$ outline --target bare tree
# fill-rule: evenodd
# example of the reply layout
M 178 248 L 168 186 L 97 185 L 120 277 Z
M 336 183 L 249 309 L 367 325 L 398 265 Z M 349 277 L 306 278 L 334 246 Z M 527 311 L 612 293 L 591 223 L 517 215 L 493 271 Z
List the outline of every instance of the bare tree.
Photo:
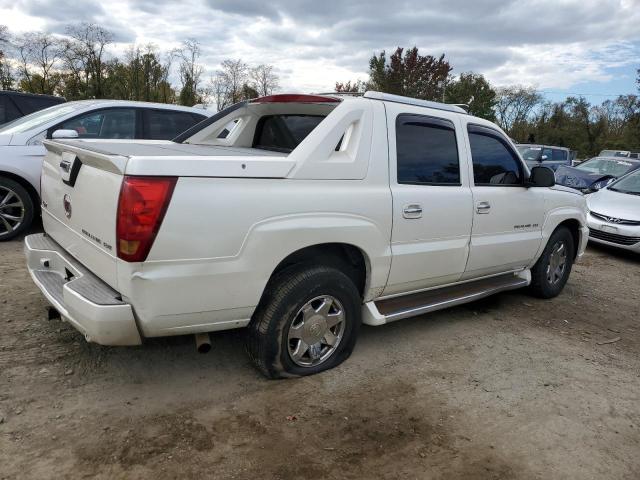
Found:
M 219 111 L 237 102 L 242 100 L 246 97 L 249 78 L 249 66 L 240 59 L 228 59 L 221 62 L 221 67 L 211 79 L 211 91 Z
M 105 93 L 104 82 L 104 75 L 106 68 L 106 49 L 114 40 L 114 36 L 111 32 L 100 26 L 90 23 L 80 23 L 82 24 L 67 27 L 67 34 L 74 41 L 67 45 L 66 51 L 71 54 L 71 58 L 76 66 L 82 66 L 89 96 L 97 98 L 103 97 Z M 67 58 L 67 62 L 71 59 Z
M 513 129 L 518 125 L 525 123 L 536 106 L 542 101 L 543 97 L 533 87 L 515 86 L 510 86 L 497 89 L 497 101 L 495 107 L 497 123 L 510 134 L 513 134 Z
M 60 42 L 52 34 L 37 32 L 30 32 L 19 37 L 16 42 L 16 46 L 20 59 L 20 65 L 19 69 L 24 81 L 24 85 L 28 91 L 36 93 L 53 94 L 60 81 L 60 76 L 56 72 L 54 68 L 58 62 L 61 56 L 61 49 Z
M 191 106 L 200 102 L 201 94 L 200 80 L 204 69 L 198 62 L 201 53 L 199 41 L 192 39 L 188 39 L 183 42 L 182 47 L 177 54 L 180 58 L 179 71 L 182 87 L 180 94 L 180 104 Z
M 270 95 L 279 88 L 279 77 L 275 74 L 273 65 L 261 64 L 255 67 L 254 67 L 249 70 L 249 75 L 253 88 L 257 91 L 259 96 L 265 96 Z
M 7 90 L 13 87 L 14 81 L 12 69 L 5 51 L 6 46 L 8 46 L 10 39 L 8 28 L 4 25 L 0 25 L 0 89 Z
M 2 52 L 2 48 L 9 40 L 9 36 L 8 27 L 5 25 L 0 25 L 0 52 Z

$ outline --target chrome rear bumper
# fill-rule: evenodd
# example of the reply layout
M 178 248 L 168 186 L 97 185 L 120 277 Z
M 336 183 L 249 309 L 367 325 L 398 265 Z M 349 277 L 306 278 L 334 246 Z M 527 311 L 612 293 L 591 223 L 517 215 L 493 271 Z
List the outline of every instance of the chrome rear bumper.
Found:
M 35 234 L 25 237 L 25 252 L 29 272 L 34 282 L 48 300 L 58 311 L 63 319 L 67 321 L 83 334 L 88 341 L 104 345 L 139 345 L 141 340 L 131 305 L 123 301 L 118 293 L 80 264 L 46 234 Z

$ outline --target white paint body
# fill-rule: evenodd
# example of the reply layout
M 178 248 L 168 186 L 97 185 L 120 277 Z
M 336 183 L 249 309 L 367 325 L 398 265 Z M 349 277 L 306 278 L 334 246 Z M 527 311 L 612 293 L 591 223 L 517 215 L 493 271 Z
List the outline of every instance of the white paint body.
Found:
M 588 226 L 595 233 L 590 236 L 589 241 L 631 251 L 640 254 L 640 196 L 615 191 L 605 188 L 586 197 L 591 212 L 588 218 Z
M 222 330 L 247 325 L 275 268 L 290 254 L 311 245 L 341 243 L 355 246 L 363 253 L 368 273 L 363 301 L 365 324 L 385 323 L 375 314 L 374 300 L 506 272 L 519 272 L 526 276 L 555 228 L 564 220 L 577 220 L 581 226 L 578 256 L 583 254 L 586 242 L 586 209 L 584 197 L 567 188 L 474 187 L 466 122 L 498 128 L 489 122 L 463 114 L 367 98 L 344 98 L 290 155 L 250 149 L 250 136 L 258 116 L 285 107 L 272 104 L 240 109 L 190 139 L 190 143 L 62 141 L 48 143 L 42 181 L 44 230 L 62 247 L 118 293 L 136 315 L 134 321 L 142 336 L 160 336 Z M 449 119 L 455 124 L 463 184 L 453 187 L 399 185 L 396 180 L 395 119 L 399 113 L 415 113 Z M 171 202 L 146 262 L 128 263 L 115 257 L 116 208 L 123 175 L 142 175 L 170 175 L 179 177 Z M 77 156 L 83 163 L 74 188 L 62 183 L 58 166 L 63 155 Z M 419 203 L 425 208 L 421 219 L 402 218 L 403 205 Z M 287 111 L 308 113 L 325 107 L 314 105 L 286 105 Z M 493 205 L 490 215 L 475 214 L 475 203 L 489 200 Z M 61 198 L 68 193 L 74 205 L 72 218 L 65 217 Z M 239 123 L 224 140 L 216 135 L 234 117 Z M 42 252 L 26 250 L 31 257 L 44 258 Z M 537 225 L 514 232 L 515 224 Z M 83 234 L 84 230 L 101 239 L 99 243 Z M 339 151 L 334 148 L 344 134 Z

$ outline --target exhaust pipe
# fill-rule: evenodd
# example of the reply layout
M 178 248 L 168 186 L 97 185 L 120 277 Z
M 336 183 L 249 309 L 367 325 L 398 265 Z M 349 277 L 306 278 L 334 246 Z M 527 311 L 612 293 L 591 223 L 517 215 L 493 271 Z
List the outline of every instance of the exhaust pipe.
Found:
M 211 342 L 209 333 L 198 333 L 194 335 L 196 344 L 197 351 L 202 354 L 207 353 L 211 350 Z

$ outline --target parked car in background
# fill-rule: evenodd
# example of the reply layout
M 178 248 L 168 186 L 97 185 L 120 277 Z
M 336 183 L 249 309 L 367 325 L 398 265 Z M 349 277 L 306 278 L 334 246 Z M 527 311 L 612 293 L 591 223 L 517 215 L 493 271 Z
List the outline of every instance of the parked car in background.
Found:
M 589 237 L 591 241 L 629 250 L 640 253 L 640 169 L 637 169 L 590 196 L 587 201 L 590 211 L 588 219 L 589 231 Z
M 65 102 L 65 99 L 61 97 L 17 92 L 13 91 L 0 91 L 0 125 L 7 123 L 24 116 L 55 105 Z
M 107 345 L 137 345 L 146 337 L 189 334 L 248 327 L 247 351 L 259 370 L 269 378 L 309 375 L 341 364 L 354 348 L 360 324 L 380 325 L 475 300 L 497 292 L 530 286 L 534 295 L 547 299 L 561 294 L 574 262 L 583 254 L 588 235 L 585 196 L 555 184 L 553 172 L 543 166 L 528 170 L 505 133 L 492 122 L 466 114 L 460 107 L 369 91 L 361 97 L 329 95 L 276 95 L 240 102 L 200 123 L 170 142 L 122 142 L 95 140 L 48 140 L 42 175 L 42 213 L 45 232 L 25 238 L 25 250 L 32 279 L 60 314 L 91 341 Z
M 206 118 L 210 114 L 202 109 L 164 104 L 110 100 L 85 100 L 57 105 L 20 118 L 0 127 L 0 241 L 8 240 L 18 235 L 29 227 L 39 208 L 40 175 L 45 148 L 42 142 L 46 139 L 69 137 L 85 139 L 119 139 L 124 140 L 143 139 L 164 140 L 172 138 Z
M 636 159 L 640 158 L 640 152 L 636 152 L 620 150 L 604 150 L 600 152 L 598 156 L 603 157 L 612 157 L 631 158 Z
M 579 190 L 585 193 L 592 193 L 602 188 L 612 182 L 616 179 L 636 169 L 640 168 L 640 159 L 635 159 L 624 157 L 594 157 L 574 167 L 561 166 L 556 172 L 556 183 Z
M 561 165 L 571 166 L 572 162 L 572 157 L 571 152 L 568 148 L 552 146 L 527 144 L 518 144 L 516 146 L 520 154 L 527 164 L 530 169 L 536 166 L 544 166 L 550 168 L 555 171 Z

